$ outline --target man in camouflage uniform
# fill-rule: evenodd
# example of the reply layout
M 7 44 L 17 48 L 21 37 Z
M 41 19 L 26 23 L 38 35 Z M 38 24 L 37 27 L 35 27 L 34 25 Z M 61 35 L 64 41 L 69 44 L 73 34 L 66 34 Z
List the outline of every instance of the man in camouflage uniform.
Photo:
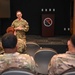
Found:
M 48 71 L 49 69 L 49 74 L 47 75 L 61 75 L 61 73 L 71 68 L 75 67 L 75 35 L 72 35 L 70 39 L 70 41 L 69 39 L 67 43 L 68 47 L 68 51 L 66 53 L 54 55 L 51 60 L 49 64 Z
M 1 42 L 2 40 L 2 45 L 4 49 L 5 53 L 1 55 L 0 56 L 0 72 L 2 72 L 2 71 L 11 67 L 23 68 L 30 69 L 33 73 L 35 70 L 35 62 L 32 56 L 30 56 L 27 54 L 21 54 L 15 51 L 17 51 L 17 44 L 16 46 L 17 42 L 17 38 L 14 34 L 10 33 L 6 33 L 2 38 Z
M 26 39 L 25 32 L 28 32 L 29 28 L 28 22 L 22 18 L 22 14 L 21 11 L 17 11 L 16 13 L 17 19 L 16 19 L 13 21 L 11 26 L 14 27 L 15 31 L 16 31 L 15 34 L 17 37 L 18 38 L 24 40 L 25 44 L 26 43 Z
M 16 19 L 13 21 L 11 26 L 15 28 L 14 29 L 16 30 L 16 36 L 21 39 L 25 39 L 26 38 L 25 33 L 26 32 L 28 32 L 29 28 L 28 22 L 22 18 L 22 14 L 21 11 L 17 11 L 16 13 L 17 19 Z

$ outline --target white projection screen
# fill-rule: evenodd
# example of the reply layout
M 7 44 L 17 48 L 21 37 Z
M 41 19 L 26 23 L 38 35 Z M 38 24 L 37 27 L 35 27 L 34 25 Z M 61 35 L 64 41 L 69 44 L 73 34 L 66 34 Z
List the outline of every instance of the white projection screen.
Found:
M 0 0 L 0 18 L 10 18 L 10 0 Z

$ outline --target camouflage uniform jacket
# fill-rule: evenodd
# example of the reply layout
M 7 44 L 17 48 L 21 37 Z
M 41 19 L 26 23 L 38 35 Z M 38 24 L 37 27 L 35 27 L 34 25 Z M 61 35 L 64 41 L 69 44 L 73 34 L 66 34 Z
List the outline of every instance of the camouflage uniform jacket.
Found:
M 50 63 L 49 62 L 49 67 L 48 68 L 49 74 L 47 75 L 59 75 L 66 70 L 68 70 L 70 68 L 75 67 L 75 53 L 72 53 L 68 51 L 66 53 L 62 54 L 58 54 L 53 56 Z
M 26 38 L 25 33 L 26 32 L 29 30 L 29 26 L 27 21 L 22 18 L 21 20 L 16 19 L 16 20 L 13 21 L 11 26 L 15 28 L 19 27 L 20 26 L 24 29 L 22 30 L 17 30 L 16 32 L 16 36 L 21 39 L 25 39 Z
M 6 69 L 12 67 L 16 67 L 23 68 L 21 67 L 26 68 L 27 68 L 31 70 L 33 72 L 34 72 L 35 64 L 34 59 L 30 56 L 26 54 L 22 54 L 15 52 L 17 53 L 13 53 L 0 55 L 0 72 L 1 72 Z

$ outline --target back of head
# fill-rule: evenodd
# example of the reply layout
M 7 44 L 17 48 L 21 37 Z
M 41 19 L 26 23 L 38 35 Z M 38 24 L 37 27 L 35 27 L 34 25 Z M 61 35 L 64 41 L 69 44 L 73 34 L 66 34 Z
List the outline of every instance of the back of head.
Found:
M 70 39 L 74 47 L 75 47 L 75 35 L 72 35 Z
M 11 27 L 11 26 L 7 28 L 6 31 L 8 34 L 10 32 L 14 34 L 15 29 L 13 28 L 15 27 Z
M 7 34 L 3 35 L 1 42 L 2 40 L 2 44 L 3 48 L 15 48 L 17 43 L 17 38 L 14 34 L 10 33 L 5 33 Z

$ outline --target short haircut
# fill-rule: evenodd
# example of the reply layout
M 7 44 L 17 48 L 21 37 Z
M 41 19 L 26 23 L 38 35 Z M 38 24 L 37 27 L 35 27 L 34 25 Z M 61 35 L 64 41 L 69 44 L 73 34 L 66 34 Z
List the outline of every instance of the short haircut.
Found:
M 72 35 L 70 39 L 74 47 L 75 47 L 75 34 L 73 35 Z
M 14 34 L 10 33 L 6 33 L 5 36 L 4 34 L 1 40 L 3 48 L 15 48 L 17 43 L 17 38 Z
M 22 15 L 22 13 L 19 9 L 16 13 L 16 14 L 20 12 Z

